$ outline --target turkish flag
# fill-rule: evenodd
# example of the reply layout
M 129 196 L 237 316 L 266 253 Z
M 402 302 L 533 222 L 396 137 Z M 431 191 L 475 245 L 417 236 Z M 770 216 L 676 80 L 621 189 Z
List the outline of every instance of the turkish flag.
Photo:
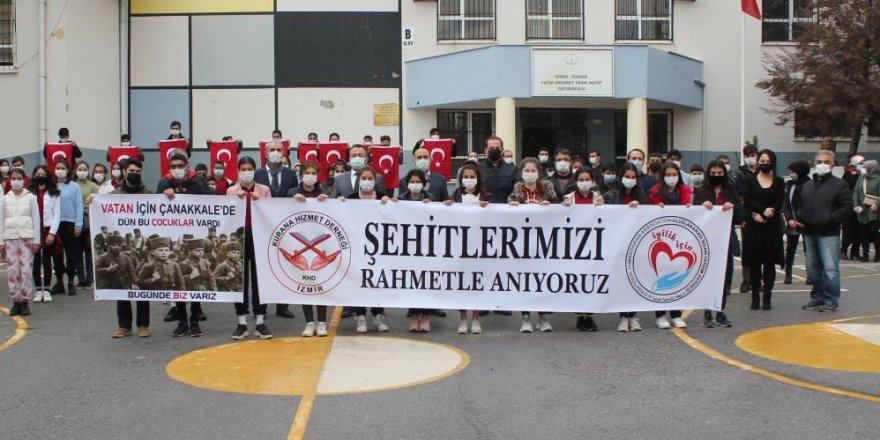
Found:
M 761 12 L 757 3 L 757 0 L 741 0 L 741 6 L 744 13 L 753 17 L 760 20 L 761 18 Z
M 134 158 L 143 162 L 145 158 L 143 153 L 138 146 L 129 146 L 125 147 L 121 146 L 109 146 L 107 154 L 107 159 L 110 166 L 119 161 Z
M 429 151 L 430 157 L 430 172 L 443 175 L 448 181 L 451 174 L 452 164 L 452 139 L 442 139 L 436 140 L 424 139 L 424 147 Z
M 266 141 L 259 141 L 261 163 L 260 164 L 261 167 L 265 167 L 267 160 L 267 154 L 265 150 L 266 145 L 271 142 L 271 139 Z M 281 140 L 283 147 L 282 155 L 286 157 L 290 157 L 289 156 L 290 141 L 286 139 Z
M 74 166 L 73 147 L 73 142 L 68 142 L 66 143 L 49 143 L 45 144 L 45 157 L 48 167 L 54 174 L 55 163 L 59 158 L 63 158 L 68 162 L 68 166 L 71 170 Z
M 399 187 L 399 159 L 400 146 L 380 146 L 376 145 L 372 147 L 371 153 L 372 161 L 371 165 L 377 172 L 383 176 L 386 189 L 394 189 Z
M 338 161 L 347 161 L 349 144 L 344 142 L 327 142 L 327 143 L 318 143 L 319 166 L 320 170 L 319 177 L 319 181 L 324 184 L 328 179 L 328 170 Z
M 241 150 L 241 143 L 238 141 L 224 141 L 220 142 L 211 142 L 207 144 L 210 152 L 210 161 L 211 167 L 218 160 L 223 162 L 225 166 L 224 177 L 233 181 L 237 181 L 238 173 L 238 156 Z
M 298 145 L 298 159 L 299 163 L 302 163 L 308 161 L 314 162 L 315 164 L 319 164 L 318 150 L 318 146 L 317 142 L 299 142 Z
M 188 147 L 188 141 L 185 139 L 175 139 L 171 140 L 160 140 L 158 143 L 160 159 L 160 175 L 163 179 L 170 171 L 169 167 L 170 165 L 170 158 L 175 152 L 179 152 L 185 155 Z

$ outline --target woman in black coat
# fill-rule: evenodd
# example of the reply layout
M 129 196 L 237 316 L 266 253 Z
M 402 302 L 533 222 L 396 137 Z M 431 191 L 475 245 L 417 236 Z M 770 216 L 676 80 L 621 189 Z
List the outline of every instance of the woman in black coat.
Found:
M 784 284 L 792 284 L 792 267 L 802 231 L 797 227 L 794 214 L 800 207 L 800 191 L 804 183 L 809 182 L 810 163 L 803 160 L 798 160 L 790 164 L 788 168 L 790 177 L 785 186 L 785 200 L 783 208 L 783 217 L 786 222 L 785 229 L 786 240 L 785 255 L 785 275 Z
M 758 173 L 743 180 L 743 201 L 746 225 L 745 238 L 743 245 L 743 264 L 750 267 L 752 297 L 751 310 L 762 308 L 761 285 L 763 280 L 763 310 L 771 310 L 772 291 L 776 276 L 775 265 L 785 266 L 782 238 L 783 232 L 781 214 L 785 197 L 784 180 L 776 174 L 776 154 L 765 148 L 758 154 Z

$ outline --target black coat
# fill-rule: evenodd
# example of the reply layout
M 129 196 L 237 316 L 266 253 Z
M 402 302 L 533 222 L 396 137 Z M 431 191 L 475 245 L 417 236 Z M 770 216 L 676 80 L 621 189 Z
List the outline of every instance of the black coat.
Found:
M 271 191 L 272 197 L 274 198 L 285 197 L 289 190 L 298 186 L 298 181 L 295 172 L 288 168 L 281 167 L 279 175 L 281 179 L 277 191 Z M 255 182 L 266 186 L 272 189 L 270 182 L 268 169 L 267 166 L 256 169 L 254 178 Z
M 743 236 L 743 265 L 749 265 L 753 256 L 769 252 L 775 264 L 784 265 L 785 259 L 783 244 L 783 226 L 782 211 L 785 195 L 785 185 L 783 179 L 778 176 L 774 176 L 771 188 L 762 188 L 756 175 L 745 175 L 741 185 L 743 200 L 743 215 L 745 222 L 745 230 Z M 777 214 L 770 218 L 766 218 L 764 223 L 754 222 L 753 215 L 758 214 L 762 216 L 766 208 L 773 208 Z
M 729 253 L 733 254 L 734 248 L 734 244 L 735 226 L 743 223 L 743 209 L 741 204 L 733 182 L 729 180 L 724 186 L 722 194 L 725 203 L 728 202 L 733 204 L 733 213 L 731 223 L 731 233 L 729 249 Z M 719 205 L 717 197 L 713 189 L 706 187 L 695 190 L 693 197 L 693 206 L 703 205 L 707 200 L 715 205 Z
M 487 160 L 483 160 L 479 165 L 483 173 L 485 190 L 491 195 L 491 203 L 508 203 L 508 198 L 512 192 L 517 180 L 517 167 L 512 164 L 508 164 L 502 161 L 496 166 Z
M 840 234 L 841 224 L 848 219 L 853 210 L 853 205 L 850 187 L 846 182 L 832 175 L 821 176 L 814 175 L 813 179 L 805 183 L 800 192 L 800 207 L 795 213 L 796 220 L 805 225 L 804 233 L 808 235 L 831 236 Z

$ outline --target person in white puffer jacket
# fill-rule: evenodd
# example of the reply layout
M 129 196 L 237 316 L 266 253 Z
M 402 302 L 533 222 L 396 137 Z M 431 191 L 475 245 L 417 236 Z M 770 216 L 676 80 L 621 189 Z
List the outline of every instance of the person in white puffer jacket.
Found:
M 32 276 L 33 256 L 40 248 L 40 216 L 37 198 L 24 187 L 25 173 L 19 169 L 15 169 L 10 172 L 9 178 L 12 189 L 0 201 L 0 236 L 4 240 L 0 247 L 0 252 L 7 254 L 7 274 L 9 291 L 13 301 L 13 305 L 9 312 L 10 316 L 22 315 L 26 316 L 30 314 L 29 302 L 33 297 L 34 284 Z

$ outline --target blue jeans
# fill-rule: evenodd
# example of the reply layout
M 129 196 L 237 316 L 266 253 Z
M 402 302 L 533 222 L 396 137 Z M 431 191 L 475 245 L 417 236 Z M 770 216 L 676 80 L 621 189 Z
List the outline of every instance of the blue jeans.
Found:
M 811 299 L 830 305 L 838 304 L 841 289 L 840 274 L 840 252 L 841 240 L 839 235 L 830 236 L 804 235 L 806 247 L 806 264 L 808 275 L 814 284 L 811 293 Z

